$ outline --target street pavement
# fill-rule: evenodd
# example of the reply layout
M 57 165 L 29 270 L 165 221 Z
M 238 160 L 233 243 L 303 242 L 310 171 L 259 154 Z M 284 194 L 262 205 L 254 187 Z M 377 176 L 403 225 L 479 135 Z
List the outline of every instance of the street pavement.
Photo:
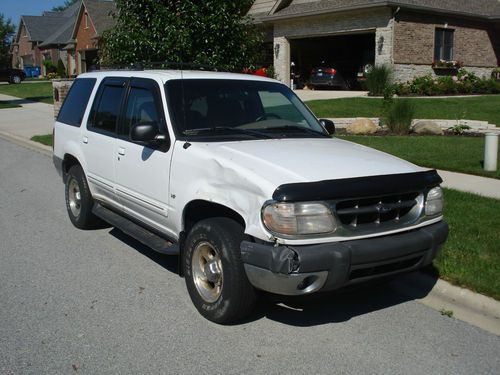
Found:
M 212 374 L 230 373 L 273 374 L 289 373 L 332 374 L 496 374 L 500 366 L 500 337 L 458 320 L 450 318 L 399 293 L 389 284 L 344 294 L 331 295 L 308 301 L 286 300 L 280 303 L 270 300 L 261 303 L 257 312 L 244 322 L 229 327 L 211 323 L 201 317 L 190 301 L 182 278 L 176 275 L 177 258 L 156 254 L 117 230 L 108 228 L 92 231 L 81 231 L 72 226 L 65 211 L 63 185 L 48 157 L 0 139 L 0 374 L 146 374 L 189 373 Z

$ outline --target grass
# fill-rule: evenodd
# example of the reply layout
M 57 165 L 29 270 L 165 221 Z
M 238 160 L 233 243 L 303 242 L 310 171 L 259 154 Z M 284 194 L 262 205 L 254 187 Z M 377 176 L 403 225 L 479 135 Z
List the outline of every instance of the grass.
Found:
M 415 105 L 415 118 L 424 119 L 463 119 L 487 121 L 500 127 L 500 95 L 489 95 L 485 96 L 462 98 L 423 99 L 409 98 L 408 100 Z M 344 98 L 339 99 L 308 101 L 307 104 L 312 111 L 320 118 L 351 117 L 383 117 L 382 103 L 382 99 L 378 98 Z
M 48 146 L 52 146 L 53 144 L 52 134 L 49 134 L 45 135 L 37 135 L 32 137 L 31 140 L 34 141 L 41 143 Z
M 2 94 L 9 95 L 33 101 L 44 102 L 44 103 L 53 104 L 52 82 L 40 82 L 42 83 L 35 84 L 23 83 L 15 85 L 0 85 L 0 93 Z
M 0 109 L 15 108 L 21 107 L 20 105 L 14 104 L 10 102 L 6 101 L 0 101 Z
M 450 227 L 449 237 L 440 254 L 434 261 L 434 265 L 440 277 L 452 283 L 492 297 L 500 301 L 500 229 L 500 200 L 482 197 L 473 194 L 444 189 L 445 201 L 445 207 L 444 216 Z
M 480 137 L 458 137 L 430 136 L 338 136 L 339 139 L 343 139 L 365 145 L 394 155 L 421 166 L 446 170 L 500 179 L 500 169 L 495 172 L 487 172 L 483 170 L 481 162 L 484 160 L 484 138 Z M 500 156 L 498 165 L 500 166 Z

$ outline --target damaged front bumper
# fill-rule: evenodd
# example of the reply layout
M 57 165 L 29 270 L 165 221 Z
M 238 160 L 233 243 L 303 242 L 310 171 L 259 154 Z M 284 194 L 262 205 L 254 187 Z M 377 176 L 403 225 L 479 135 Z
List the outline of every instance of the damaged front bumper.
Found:
M 276 294 L 287 295 L 299 295 L 312 293 L 318 291 L 329 291 L 349 285 L 403 272 L 413 271 L 430 264 L 447 238 L 448 226 L 445 221 L 419 228 L 419 229 L 381 237 L 313 245 L 297 246 L 280 246 L 244 241 L 241 245 L 242 258 L 249 281 L 256 288 Z

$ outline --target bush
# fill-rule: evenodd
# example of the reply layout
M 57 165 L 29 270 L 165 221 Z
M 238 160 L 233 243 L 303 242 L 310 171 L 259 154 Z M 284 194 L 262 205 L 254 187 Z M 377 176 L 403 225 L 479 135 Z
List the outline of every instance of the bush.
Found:
M 382 65 L 374 66 L 371 71 L 366 74 L 366 85 L 369 91 L 369 94 L 375 96 L 380 96 L 384 94 L 384 90 L 389 86 L 392 75 L 392 70 L 388 66 Z
M 414 105 L 408 100 L 397 99 L 393 100 L 388 104 L 386 112 L 387 112 L 385 121 L 387 126 L 392 133 L 399 134 L 405 134 L 409 133 L 412 121 L 414 117 L 415 111 Z
M 65 78 L 66 76 L 66 69 L 62 60 L 60 59 L 58 60 L 57 69 L 57 74 L 59 78 Z
M 480 78 L 473 73 L 461 68 L 455 76 L 442 76 L 435 79 L 430 75 L 423 76 L 414 78 L 412 81 L 405 83 L 397 83 L 391 86 L 390 90 L 394 94 L 401 96 L 417 95 L 422 96 L 468 94 L 496 94 L 500 93 L 500 83 L 491 78 Z

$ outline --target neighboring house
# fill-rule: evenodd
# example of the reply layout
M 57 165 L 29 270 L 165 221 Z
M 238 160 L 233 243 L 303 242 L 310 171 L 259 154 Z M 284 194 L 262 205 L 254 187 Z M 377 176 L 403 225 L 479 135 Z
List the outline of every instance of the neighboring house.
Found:
M 12 45 L 12 65 L 21 69 L 27 66 L 43 66 L 43 60 L 51 60 L 55 66 L 61 57 L 61 52 L 57 44 L 52 44 L 43 46 L 44 42 L 50 39 L 69 23 L 74 23 L 76 13 L 78 9 L 78 4 L 74 4 L 63 12 L 44 12 L 42 16 L 21 16 L 17 32 Z
M 115 19 L 111 16 L 116 10 L 116 6 L 113 1 L 95 0 L 82 0 L 76 21 L 73 28 L 70 40 L 68 40 L 68 44 L 65 48 L 68 52 L 73 69 L 71 71 L 71 75 L 83 73 L 98 66 L 98 41 L 103 32 L 113 27 L 115 23 Z
M 257 24 L 272 32 L 274 63 L 275 70 L 280 80 L 289 83 L 291 61 L 302 74 L 306 75 L 323 60 L 338 64 L 352 77 L 362 65 L 367 63 L 386 64 L 393 67 L 395 79 L 403 82 L 425 74 L 439 75 L 441 70 L 433 69 L 432 64 L 435 60 L 459 61 L 469 70 L 481 76 L 489 76 L 493 68 L 498 66 L 500 58 L 500 2 L 496 0 L 323 0 L 256 0 L 249 12 Z
M 60 59 L 65 66 L 67 75 L 72 76 L 87 71 L 90 67 L 98 65 L 98 39 L 102 32 L 113 26 L 114 20 L 110 13 L 116 10 L 115 3 L 111 0 L 80 0 L 62 12 L 44 12 L 42 16 L 22 16 L 12 48 L 12 66 L 22 68 L 26 66 L 41 66 L 44 74 L 43 61 L 50 59 L 55 67 Z

